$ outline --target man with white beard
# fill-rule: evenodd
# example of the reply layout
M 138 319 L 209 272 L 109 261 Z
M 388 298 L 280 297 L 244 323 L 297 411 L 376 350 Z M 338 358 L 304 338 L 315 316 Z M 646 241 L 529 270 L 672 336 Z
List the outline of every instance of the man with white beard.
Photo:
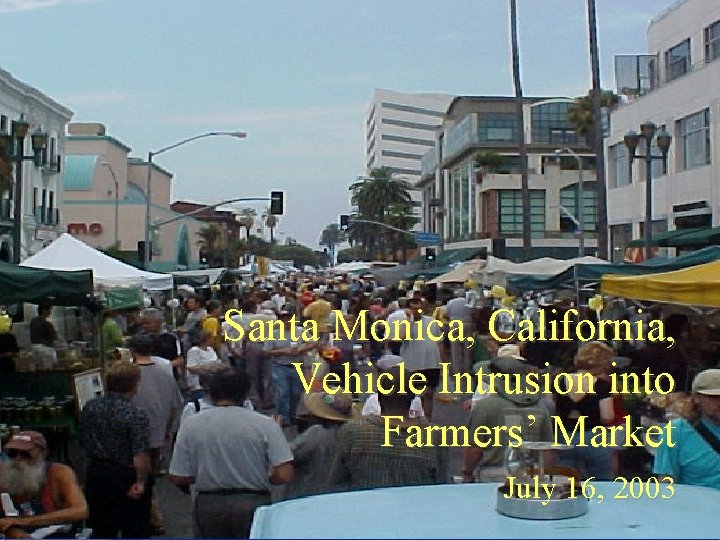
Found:
M 27 537 L 32 530 L 50 525 L 77 524 L 88 517 L 88 506 L 73 470 L 65 465 L 46 461 L 47 445 L 43 435 L 33 431 L 25 431 L 14 435 L 4 448 L 9 460 L 0 466 L 0 492 L 9 494 L 18 513 L 17 517 L 0 517 L 0 532 L 9 538 Z

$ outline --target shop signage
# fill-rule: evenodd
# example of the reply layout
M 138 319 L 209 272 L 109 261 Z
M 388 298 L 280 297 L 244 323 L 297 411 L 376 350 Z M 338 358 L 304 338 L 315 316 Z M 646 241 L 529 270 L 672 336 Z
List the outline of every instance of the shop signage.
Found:
M 85 224 L 83 223 L 72 223 L 67 225 L 67 233 L 75 235 L 92 235 L 96 236 L 102 234 L 103 230 L 102 224 L 98 223 Z

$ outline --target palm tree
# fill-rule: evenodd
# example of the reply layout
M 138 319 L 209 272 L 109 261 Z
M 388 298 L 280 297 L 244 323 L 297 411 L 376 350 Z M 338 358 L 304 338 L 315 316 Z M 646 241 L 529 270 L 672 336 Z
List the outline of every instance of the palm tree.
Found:
M 251 208 L 245 208 L 240 211 L 237 221 L 240 225 L 246 229 L 246 241 L 249 241 L 250 237 L 250 232 L 255 222 L 255 218 L 257 214 L 255 210 Z
M 568 120 L 579 136 L 585 137 L 587 145 L 590 149 L 595 149 L 595 117 L 593 109 L 593 101 L 592 90 L 590 90 L 587 95 L 575 99 L 573 106 L 568 111 L 567 116 Z M 611 91 L 603 90 L 601 93 L 601 107 L 611 110 L 619 103 L 620 97 Z
M 412 215 L 413 201 L 410 192 L 414 187 L 407 181 L 393 177 L 391 167 L 381 167 L 371 171 L 369 177 L 354 183 L 350 186 L 351 196 L 351 204 L 357 207 L 357 213 L 353 216 L 357 223 L 351 224 L 349 236 L 352 241 L 360 243 L 364 248 L 369 259 L 374 256 L 377 247 L 381 247 L 383 253 L 387 243 L 387 230 L 381 226 L 368 223 L 360 223 L 356 220 L 364 220 L 389 224 L 388 219 L 390 215 L 397 215 L 401 212 L 408 215 Z
M 201 228 L 197 234 L 200 238 L 199 242 L 202 246 L 203 250 L 208 258 L 209 265 L 212 266 L 217 263 L 222 251 L 222 244 L 223 232 L 219 225 L 213 223 L 205 227 Z
M 278 223 L 278 219 L 276 215 L 268 214 L 266 218 L 265 225 L 269 228 L 270 232 L 270 243 L 273 244 L 275 240 L 274 239 L 274 230 Z
M 331 259 L 334 263 L 335 257 L 335 250 L 337 245 L 341 243 L 346 239 L 347 235 L 345 231 L 342 231 L 337 223 L 330 223 L 323 230 L 318 245 L 327 247 Z
M 525 260 L 530 260 L 532 256 L 531 244 L 530 199 L 527 156 L 524 134 L 524 114 L 523 107 L 524 103 L 520 73 L 520 63 L 517 33 L 517 11 L 516 0 L 509 0 L 511 33 L 512 67 L 515 96 L 517 124 L 520 137 L 518 149 L 521 172 L 522 206 L 523 217 L 522 224 L 523 256 Z

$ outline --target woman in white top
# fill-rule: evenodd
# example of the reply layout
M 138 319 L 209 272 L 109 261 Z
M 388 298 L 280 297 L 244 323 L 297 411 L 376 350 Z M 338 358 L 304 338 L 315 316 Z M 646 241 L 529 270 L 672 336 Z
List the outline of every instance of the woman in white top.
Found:
M 197 343 L 187 351 L 186 365 L 187 373 L 186 377 L 187 385 L 193 400 L 198 400 L 203 397 L 204 391 L 200 385 L 199 374 L 202 367 L 221 362 L 213 346 L 213 339 L 209 332 L 203 331 L 199 331 L 197 339 Z

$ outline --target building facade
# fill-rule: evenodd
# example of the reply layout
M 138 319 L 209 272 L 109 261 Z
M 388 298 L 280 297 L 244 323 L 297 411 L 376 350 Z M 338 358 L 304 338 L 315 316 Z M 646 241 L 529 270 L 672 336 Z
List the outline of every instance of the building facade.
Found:
M 388 90 L 376 89 L 366 119 L 366 164 L 367 172 L 380 167 L 389 167 L 393 175 L 406 180 L 416 187 L 421 178 L 421 158 L 434 144 L 436 131 L 442 124 L 444 115 L 453 96 L 442 94 L 422 94 L 402 93 Z M 419 204 L 421 200 L 421 194 L 413 191 L 413 199 Z
M 68 232 L 93 247 L 106 249 L 115 244 L 128 262 L 139 263 L 138 245 L 145 237 L 146 196 L 148 165 L 147 161 L 129 156 L 131 148 L 106 133 L 105 125 L 94 123 L 69 123 L 62 177 L 63 182 L 64 214 L 63 224 Z M 198 268 L 200 264 L 199 243 L 199 231 L 206 224 L 201 221 L 171 210 L 172 174 L 153 163 L 152 181 L 151 222 L 155 224 L 175 218 L 181 218 L 152 229 L 152 258 L 150 269 L 158 271 L 169 271 Z
M 655 239 L 672 237 L 671 230 L 709 228 L 720 225 L 720 181 L 717 164 L 719 152 L 720 86 L 720 3 L 701 0 L 686 0 L 675 4 L 652 20 L 647 32 L 648 54 L 616 57 L 616 91 L 627 98 L 611 115 L 611 130 L 606 142 L 607 197 L 611 245 L 615 259 L 622 258 L 630 241 L 643 238 L 645 214 L 645 181 L 646 173 L 644 160 L 638 158 L 631 164 L 623 138 L 629 130 L 639 131 L 639 125 L 648 120 L 667 130 L 673 137 L 669 150 L 666 171 L 660 159 L 652 164 L 652 226 Z M 712 237 L 698 234 L 698 245 L 688 247 L 700 247 Z M 644 141 L 642 137 L 636 155 L 644 156 Z M 653 153 L 660 155 L 657 145 L 653 143 Z
M 594 253 L 596 244 L 597 203 L 593 154 L 568 122 L 567 113 L 573 102 L 571 98 L 526 98 L 524 108 L 525 133 L 520 133 L 517 121 L 515 99 L 508 97 L 457 97 L 450 104 L 433 146 L 422 158 L 420 187 L 423 201 L 422 210 L 427 229 L 440 235 L 446 249 L 483 247 L 499 257 L 520 258 L 522 245 L 522 197 L 518 142 L 524 137 L 528 156 L 532 244 L 534 256 L 575 257 L 579 251 L 578 216 L 582 214 L 586 254 Z M 576 153 L 577 159 L 570 154 L 560 156 L 555 152 L 566 148 Z M 579 185 L 582 161 L 582 191 Z
M 30 159 L 14 165 L 6 162 L 8 177 L 4 179 L 0 188 L 0 260 L 11 262 L 13 251 L 14 206 L 12 188 L 18 167 L 22 167 L 22 205 L 20 259 L 24 259 L 40 250 L 62 232 L 63 207 L 60 180 L 60 161 L 65 149 L 65 126 L 74 114 L 70 110 L 36 89 L 16 79 L 8 72 L 0 69 L 0 133 L 11 133 L 13 121 L 22 118 L 30 124 L 24 144 L 24 152 L 26 156 L 32 155 L 31 135 L 36 129 L 47 133 L 48 139 L 42 162 L 37 164 Z

